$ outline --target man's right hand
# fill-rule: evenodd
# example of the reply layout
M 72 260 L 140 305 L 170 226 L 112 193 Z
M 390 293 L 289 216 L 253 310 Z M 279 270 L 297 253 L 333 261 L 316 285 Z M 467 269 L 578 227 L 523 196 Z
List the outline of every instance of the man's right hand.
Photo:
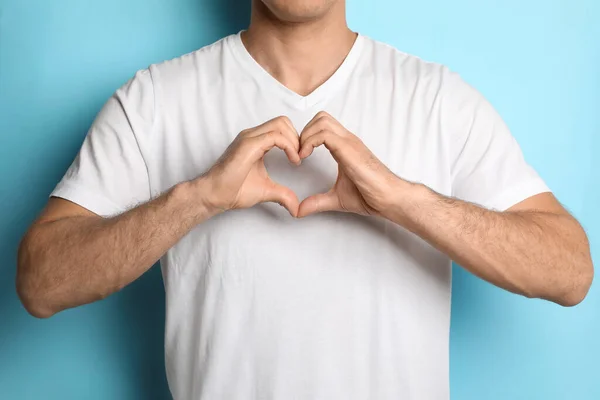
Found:
M 293 216 L 297 216 L 299 203 L 297 197 L 290 189 L 274 183 L 268 176 L 263 160 L 264 154 L 274 147 L 284 150 L 292 163 L 299 164 L 299 138 L 288 118 L 279 117 L 255 128 L 246 130 L 239 134 L 216 164 L 204 175 L 190 182 L 183 182 L 155 199 L 112 217 L 103 218 L 77 204 L 58 198 L 52 198 L 45 209 L 21 242 L 18 258 L 17 289 L 22 302 L 30 313 L 38 317 L 48 317 L 62 310 L 98 300 L 126 286 L 150 268 L 162 255 L 195 226 L 221 211 L 238 208 L 247 208 L 262 202 L 278 202 L 288 209 Z M 201 211 L 198 215 L 198 195 L 200 189 L 203 197 Z
M 265 202 L 276 202 L 286 208 L 292 216 L 297 217 L 299 202 L 295 193 L 290 189 L 271 180 L 264 165 L 264 155 L 275 146 L 285 152 L 290 162 L 299 165 L 301 161 L 299 155 L 299 137 L 291 122 L 287 117 L 282 116 L 273 119 L 259 126 L 242 131 L 235 139 L 211 169 L 200 178 L 208 184 L 204 187 L 208 189 L 206 193 L 208 206 L 217 212 L 235 209 L 249 208 L 257 204 Z

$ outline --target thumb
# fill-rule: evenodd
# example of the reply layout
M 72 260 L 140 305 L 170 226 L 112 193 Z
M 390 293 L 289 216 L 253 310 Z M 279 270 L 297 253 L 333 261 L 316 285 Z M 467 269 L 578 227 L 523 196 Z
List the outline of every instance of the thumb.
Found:
M 340 206 L 339 199 L 334 191 L 330 191 L 326 193 L 313 195 L 303 200 L 299 207 L 298 216 L 299 218 L 307 216 L 315 213 L 329 211 L 336 211 L 340 210 Z
M 298 213 L 299 201 L 295 193 L 290 189 L 284 186 L 271 181 L 268 183 L 268 187 L 265 192 L 264 202 L 273 202 L 278 203 L 287 209 L 290 214 L 294 217 L 297 217 Z

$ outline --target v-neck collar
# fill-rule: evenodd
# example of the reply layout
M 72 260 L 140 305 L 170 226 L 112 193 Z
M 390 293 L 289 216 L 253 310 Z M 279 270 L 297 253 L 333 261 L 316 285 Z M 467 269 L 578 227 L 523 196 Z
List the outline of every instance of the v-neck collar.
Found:
M 245 71 L 254 77 L 262 85 L 278 95 L 280 100 L 284 101 L 288 105 L 299 110 L 303 110 L 308 109 L 325 100 L 335 93 L 336 91 L 346 80 L 355 66 L 358 62 L 363 47 L 364 37 L 358 34 L 352 47 L 348 54 L 340 66 L 331 77 L 309 94 L 305 96 L 299 94 L 288 88 L 276 79 L 257 62 L 248 51 L 242 41 L 241 36 L 243 30 L 229 37 L 231 46 L 236 57 L 243 65 Z

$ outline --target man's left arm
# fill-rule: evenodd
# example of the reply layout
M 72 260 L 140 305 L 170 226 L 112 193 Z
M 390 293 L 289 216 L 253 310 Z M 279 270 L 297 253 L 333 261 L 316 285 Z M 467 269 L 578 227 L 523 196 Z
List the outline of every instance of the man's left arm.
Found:
M 403 195 L 390 196 L 389 206 L 385 208 L 382 216 L 408 229 L 424 239 L 475 275 L 495 285 L 530 298 L 542 298 L 566 306 L 573 306 L 581 302 L 589 290 L 593 277 L 593 269 L 588 240 L 582 227 L 560 204 L 551 193 L 542 193 L 531 197 L 502 212 L 490 210 L 467 202 L 441 195 L 422 185 L 407 182 L 398 178 L 390 192 Z
M 300 204 L 298 216 L 303 217 L 323 211 L 339 211 L 386 218 L 418 235 L 472 273 L 502 288 L 528 297 L 543 298 L 565 306 L 572 306 L 581 302 L 589 290 L 593 277 L 593 268 L 588 240 L 582 227 L 560 204 L 538 179 L 530 168 L 526 167 L 515 144 L 508 135 L 495 135 L 495 145 L 474 146 L 488 149 L 484 157 L 474 157 L 472 152 L 460 170 L 469 179 L 455 180 L 458 194 L 481 200 L 487 207 L 439 194 L 420 183 L 413 183 L 396 176 L 366 147 L 362 141 L 327 113 L 320 111 L 305 128 L 300 137 L 300 157 L 305 160 L 315 148 L 324 144 L 340 166 L 337 181 L 330 191 L 308 197 Z M 512 151 L 490 153 L 489 149 L 499 149 L 503 137 L 513 147 Z M 499 168 L 504 174 L 492 173 Z M 498 197 L 498 185 L 503 187 Z

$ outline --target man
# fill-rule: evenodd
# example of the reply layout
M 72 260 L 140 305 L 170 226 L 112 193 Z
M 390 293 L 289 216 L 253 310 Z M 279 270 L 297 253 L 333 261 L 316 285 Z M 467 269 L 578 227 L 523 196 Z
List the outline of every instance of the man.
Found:
M 23 240 L 19 254 L 18 290 L 25 307 L 36 317 L 48 317 L 62 310 L 98 300 L 125 287 L 161 258 L 167 300 L 166 361 L 169 385 L 175 399 L 448 399 L 448 347 L 450 316 L 450 258 L 478 276 L 511 292 L 572 306 L 583 300 L 594 276 L 587 239 L 580 225 L 562 207 L 530 166 L 499 116 L 480 94 L 442 66 L 428 63 L 348 30 L 343 0 L 254 0 L 250 29 L 185 56 L 142 70 L 110 99 L 96 119 L 75 162 L 54 191 L 48 205 Z

